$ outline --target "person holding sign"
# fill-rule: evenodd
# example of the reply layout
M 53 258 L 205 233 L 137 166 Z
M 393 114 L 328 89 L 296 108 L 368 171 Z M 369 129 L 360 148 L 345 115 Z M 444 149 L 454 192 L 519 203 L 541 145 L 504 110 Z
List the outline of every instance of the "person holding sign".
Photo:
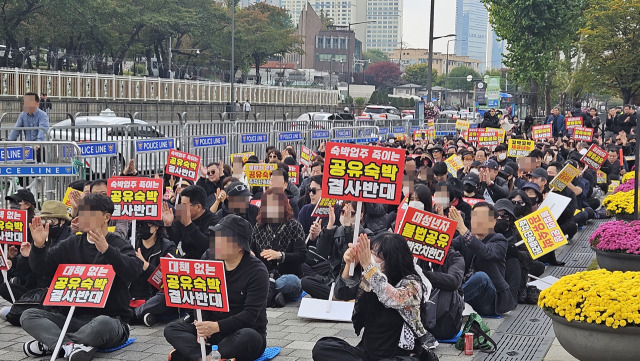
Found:
M 453 240 L 452 247 L 463 255 L 466 265 L 464 282 L 463 287 L 465 302 L 472 306 L 475 311 L 481 315 L 491 315 L 502 314 L 516 308 L 517 302 L 505 278 L 506 258 L 508 243 L 505 237 L 501 234 L 495 233 L 494 228 L 496 224 L 496 212 L 493 206 L 485 202 L 479 202 L 473 208 L 471 219 L 471 231 L 464 225 L 464 221 L 459 211 L 453 207 L 449 213 L 449 218 L 457 222 L 457 229 L 461 235 Z
M 323 337 L 315 345 L 312 352 L 313 361 L 361 361 L 391 359 L 398 356 L 408 356 L 414 354 L 421 359 L 430 360 L 434 357 L 432 348 L 436 339 L 426 329 L 421 320 L 422 302 L 426 302 L 431 286 L 430 282 L 418 273 L 414 264 L 412 254 L 405 239 L 401 235 L 385 232 L 370 240 L 365 234 L 359 237 L 357 245 L 349 244 L 349 248 L 344 255 L 345 266 L 335 286 L 335 298 L 339 300 L 356 300 L 352 319 L 356 333 L 362 332 L 362 341 L 356 346 L 352 346 L 343 340 L 335 337 Z M 355 276 L 348 276 L 351 263 L 362 266 L 356 268 Z M 416 337 L 402 337 L 408 334 Z
M 182 361 L 199 360 L 201 356 L 201 349 L 197 338 L 204 337 L 209 345 L 216 345 L 222 357 L 228 359 L 234 358 L 238 361 L 253 361 L 262 355 L 266 347 L 266 334 L 267 326 L 266 303 L 269 286 L 269 276 L 265 265 L 251 253 L 250 242 L 252 227 L 243 217 L 232 214 L 225 217 L 216 225 L 211 228 L 211 246 L 201 258 L 207 260 L 214 259 L 223 261 L 225 265 L 225 277 L 229 308 L 229 312 L 202 311 L 202 322 L 196 321 L 192 323 L 182 320 L 171 323 L 165 327 L 164 334 L 167 341 L 175 348 L 169 355 L 169 361 Z
M 49 223 L 43 226 L 40 217 L 35 217 L 30 227 L 34 242 L 29 259 L 32 271 L 44 277 L 52 277 L 60 264 L 100 264 L 111 265 L 115 273 L 114 283 L 104 308 L 78 308 L 75 312 L 63 341 L 63 345 L 59 356 L 75 360 L 91 360 L 97 349 L 107 349 L 121 345 L 128 340 L 130 311 L 129 304 L 130 297 L 128 285 L 142 273 L 142 261 L 138 259 L 130 242 L 108 231 L 108 224 L 115 207 L 110 198 L 101 194 L 89 194 L 79 201 L 78 227 L 82 234 L 73 236 L 50 248 L 45 247 L 50 229 Z M 55 348 L 63 324 L 66 318 L 63 310 L 28 309 L 22 314 L 21 321 L 23 329 L 35 339 L 24 343 L 23 350 L 28 356 L 39 357 L 50 355 Z
M 226 196 L 226 200 L 222 205 L 221 209 L 216 212 L 212 223 L 216 224 L 225 217 L 230 214 L 235 214 L 240 216 L 249 222 L 253 227 L 256 223 L 256 219 L 259 212 L 259 207 L 249 203 L 252 195 L 248 187 L 242 181 L 236 181 L 229 184 L 225 190 Z

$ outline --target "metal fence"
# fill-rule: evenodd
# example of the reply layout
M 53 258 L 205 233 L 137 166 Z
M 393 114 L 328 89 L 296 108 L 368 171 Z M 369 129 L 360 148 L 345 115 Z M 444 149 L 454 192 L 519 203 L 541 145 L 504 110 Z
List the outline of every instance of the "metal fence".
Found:
M 3 68 L 0 72 L 0 96 L 21 96 L 27 92 L 45 93 L 50 97 L 56 99 L 96 99 L 183 102 L 202 102 L 223 103 L 231 101 L 231 85 L 227 83 L 174 79 L 77 73 Z M 304 88 L 294 88 L 247 84 L 235 84 L 233 90 L 235 94 L 234 99 L 244 102 L 248 99 L 251 103 L 268 104 L 319 105 L 337 104 L 339 99 L 339 91 Z

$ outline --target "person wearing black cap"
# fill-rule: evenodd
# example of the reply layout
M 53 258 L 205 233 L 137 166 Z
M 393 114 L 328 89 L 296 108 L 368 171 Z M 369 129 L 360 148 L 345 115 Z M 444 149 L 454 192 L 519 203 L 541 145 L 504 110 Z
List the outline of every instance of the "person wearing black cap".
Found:
M 178 361 L 199 360 L 201 356 L 200 344 L 198 342 L 198 336 L 204 337 L 209 345 L 218 345 L 218 350 L 223 359 L 235 359 L 239 361 L 250 361 L 259 358 L 266 348 L 266 335 L 267 325 L 266 304 L 269 285 L 269 276 L 265 265 L 251 253 L 250 244 L 253 229 L 247 220 L 235 214 L 229 214 L 216 225 L 210 228 L 211 245 L 201 258 L 207 260 L 214 259 L 223 261 L 225 265 L 225 275 L 228 298 L 229 312 L 218 312 L 202 311 L 203 322 L 179 320 L 167 325 L 164 330 L 165 339 L 174 347 L 169 356 L 169 361 Z M 207 354 L 211 347 L 207 346 Z
M 9 201 L 9 208 L 17 210 L 27 210 L 27 217 L 29 224 L 35 215 L 35 211 L 36 201 L 34 195 L 29 191 L 25 189 L 20 189 L 14 194 L 10 196 L 6 196 L 5 200 Z
M 508 163 L 498 172 L 498 176 L 503 179 L 506 180 L 506 185 L 509 192 L 509 193 L 513 191 L 515 187 L 515 184 L 517 172 L 515 168 L 513 168 L 518 166 L 514 163 Z
M 478 186 L 480 182 L 479 176 L 474 173 L 468 173 L 462 180 L 463 187 L 464 197 L 471 198 L 480 199 L 484 199 L 483 195 L 478 193 Z
M 162 221 L 137 221 L 136 228 L 136 255 L 143 263 L 143 272 L 130 286 L 130 291 L 132 299 L 131 306 L 135 308 L 135 314 L 137 319 L 141 321 L 146 325 L 150 327 L 156 324 L 158 316 L 174 314 L 178 316 L 175 308 L 167 307 L 165 302 L 164 293 L 160 292 L 148 282 L 148 280 L 160 263 L 160 258 L 170 255 L 175 257 L 176 251 L 176 247 L 174 243 L 167 238 L 166 230 Z M 145 303 L 140 305 L 141 301 Z
M 499 199 L 506 198 L 509 192 L 507 186 L 506 181 L 502 178 L 498 176 L 499 170 L 499 165 L 494 159 L 488 159 L 480 166 L 480 176 L 479 174 L 480 181 L 477 193 L 482 195 L 487 202 L 494 203 Z
M 220 210 L 216 211 L 213 222 L 211 223 L 216 224 L 223 218 L 230 214 L 236 214 L 247 220 L 253 227 L 256 223 L 256 219 L 259 212 L 259 207 L 258 207 L 249 203 L 252 195 L 248 187 L 242 181 L 237 181 L 229 184 L 225 191 L 227 197 Z
M 437 144 L 431 149 L 431 153 L 433 158 L 433 162 L 435 165 L 435 163 L 444 161 L 444 149 L 441 144 Z
M 522 265 L 518 258 L 518 251 L 515 245 L 518 240 L 518 233 L 514 226 L 515 218 L 515 208 L 513 203 L 509 200 L 505 198 L 497 201 L 494 206 L 496 214 L 496 223 L 494 227 L 494 232 L 501 234 L 507 239 L 508 244 L 505 267 L 506 265 L 505 278 L 510 287 L 514 299 L 516 299 L 519 291 L 522 277 Z
M 531 207 L 531 211 L 535 211 L 542 202 L 543 200 L 543 196 L 539 186 L 535 183 L 531 182 L 527 182 L 520 188 L 524 192 L 528 199 Z
M 449 175 L 448 168 L 445 162 L 437 162 L 432 167 L 434 175 L 435 181 L 438 182 L 446 181 L 448 179 Z

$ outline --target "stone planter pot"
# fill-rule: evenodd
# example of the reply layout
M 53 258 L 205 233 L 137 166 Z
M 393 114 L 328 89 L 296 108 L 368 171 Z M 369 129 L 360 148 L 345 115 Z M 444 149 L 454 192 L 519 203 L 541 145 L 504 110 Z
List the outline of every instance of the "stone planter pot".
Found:
M 613 272 L 614 271 L 640 271 L 640 255 L 624 253 L 601 251 L 594 247 L 590 247 L 595 251 L 598 264 L 600 268 Z
M 635 216 L 634 215 L 622 214 L 615 214 L 615 219 L 619 221 L 619 220 L 630 221 L 635 220 Z
M 569 322 L 564 318 L 545 310 L 545 314 L 552 319 L 555 335 L 564 349 L 574 357 L 581 361 L 638 361 L 637 346 L 640 339 L 640 327 L 621 327 L 614 329 L 603 324 L 599 324 L 575 321 Z

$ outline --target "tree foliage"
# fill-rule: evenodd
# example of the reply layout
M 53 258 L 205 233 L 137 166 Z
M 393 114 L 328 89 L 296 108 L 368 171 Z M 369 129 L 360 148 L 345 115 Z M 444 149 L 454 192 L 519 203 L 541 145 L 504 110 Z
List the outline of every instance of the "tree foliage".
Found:
M 370 60 L 370 65 L 376 64 L 375 63 L 388 61 L 389 59 L 388 55 L 378 49 L 369 49 L 362 54 L 362 59 L 366 61 L 366 60 Z
M 371 65 L 365 70 L 365 76 L 371 77 L 373 81 L 373 85 L 375 85 L 377 89 L 390 90 L 401 82 L 402 71 L 400 69 L 399 65 L 391 62 L 378 62 Z
M 470 82 L 466 79 L 468 75 L 472 75 L 473 79 L 477 79 L 481 77 L 479 73 L 473 69 L 469 67 L 464 66 L 460 66 L 450 70 L 448 77 L 448 88 L 458 90 L 465 90 L 469 91 L 473 90 L 473 82 Z
M 585 55 L 585 61 L 583 79 L 589 79 L 595 82 L 596 87 L 600 87 L 618 92 L 622 96 L 624 103 L 630 103 L 640 90 L 640 58 L 636 54 L 640 46 L 640 0 L 590 0 L 589 5 L 584 14 L 584 20 L 583 27 L 580 31 L 581 37 L 580 45 Z
M 428 80 L 428 63 L 418 63 L 405 67 L 403 77 L 406 82 L 421 85 L 426 87 Z M 437 77 L 437 71 L 434 69 L 432 72 L 432 84 L 435 85 L 435 80 Z

